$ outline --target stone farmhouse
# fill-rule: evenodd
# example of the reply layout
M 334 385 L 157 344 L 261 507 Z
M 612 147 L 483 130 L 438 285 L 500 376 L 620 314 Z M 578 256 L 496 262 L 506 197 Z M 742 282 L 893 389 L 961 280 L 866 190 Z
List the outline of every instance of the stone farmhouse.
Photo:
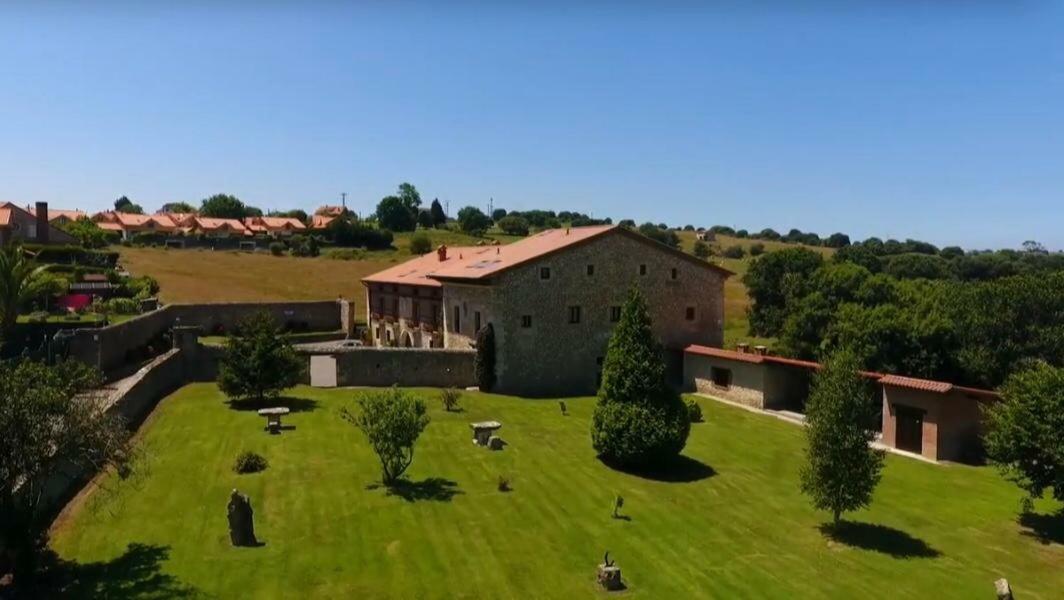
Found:
M 38 202 L 35 208 L 30 211 L 10 202 L 0 203 L 0 245 L 16 240 L 29 243 L 50 244 L 65 244 L 76 243 L 76 239 L 57 227 L 58 221 L 52 218 L 46 202 Z M 66 214 L 76 211 L 61 211 Z
M 656 335 L 668 353 L 674 373 L 678 376 L 684 348 L 692 344 L 721 345 L 723 340 L 723 284 L 731 272 L 616 225 L 545 230 L 513 244 L 447 248 L 419 257 L 362 279 L 367 291 L 369 335 L 374 346 L 463 349 L 475 347 L 476 332 L 490 323 L 495 331 L 497 388 L 500 392 L 534 396 L 593 393 L 597 390 L 607 343 L 629 289 L 637 287 L 647 299 Z
M 863 372 L 882 400 L 881 443 L 885 446 L 922 456 L 928 459 L 970 462 L 979 459 L 983 407 L 999 400 L 998 394 L 991 391 L 960 386 L 944 382 L 870 372 Z M 762 410 L 803 413 L 812 375 L 820 367 L 819 363 L 773 356 L 760 346 L 753 353 L 743 344 L 737 352 L 692 344 L 684 352 L 685 388 Z

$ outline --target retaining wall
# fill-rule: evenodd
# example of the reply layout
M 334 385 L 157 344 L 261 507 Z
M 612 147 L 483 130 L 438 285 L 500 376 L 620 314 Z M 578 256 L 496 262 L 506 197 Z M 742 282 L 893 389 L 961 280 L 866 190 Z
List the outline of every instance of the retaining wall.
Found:
M 473 366 L 475 351 L 461 350 L 407 348 L 380 348 L 364 347 L 336 349 L 330 351 L 316 350 L 302 350 L 308 356 L 315 354 L 327 354 L 336 357 L 337 386 L 389 386 L 393 385 L 417 387 L 465 387 L 476 385 Z

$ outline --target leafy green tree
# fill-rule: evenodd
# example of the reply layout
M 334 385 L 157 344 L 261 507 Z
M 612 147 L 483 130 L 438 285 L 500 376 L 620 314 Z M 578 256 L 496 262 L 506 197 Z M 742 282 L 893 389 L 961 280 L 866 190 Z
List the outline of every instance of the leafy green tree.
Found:
M 851 241 L 848 235 L 841 233 L 833 233 L 824 241 L 824 245 L 831 248 L 841 248 L 850 245 Z
M 946 259 L 936 255 L 917 253 L 907 253 L 891 256 L 885 261 L 884 272 L 899 279 L 949 279 L 952 275 L 949 263 Z
M 29 259 L 20 245 L 8 244 L 0 248 L 0 342 L 9 335 L 15 324 L 20 309 L 34 299 L 41 299 L 48 295 L 59 291 L 56 286 L 56 279 L 47 275 L 48 265 L 35 266 Z
M 765 251 L 765 247 L 763 243 L 755 242 L 749 246 L 749 252 L 750 256 L 754 257 L 762 255 Z
M 639 233 L 654 240 L 673 248 L 678 248 L 680 244 L 680 240 L 677 234 L 661 225 L 657 225 L 648 222 L 641 225 L 638 229 Z
M 285 389 L 297 384 L 304 368 L 303 363 L 271 314 L 262 311 L 245 317 L 228 338 L 224 354 L 219 364 L 218 384 L 221 390 L 229 397 L 239 401 L 250 400 L 261 402 L 269 398 L 275 398 Z
M 387 485 L 395 483 L 413 461 L 416 440 L 430 422 L 424 401 L 393 386 L 390 390 L 365 392 L 359 400 L 361 410 L 355 413 L 343 408 L 341 412 L 342 418 L 359 428 L 366 436 L 381 463 L 383 483 Z
M 431 219 L 434 227 L 440 227 L 446 224 L 447 216 L 438 198 L 433 200 L 430 206 Z
M 404 204 L 411 212 L 416 214 L 417 209 L 420 207 L 422 202 L 421 197 L 415 186 L 407 182 L 403 182 L 398 187 L 397 194 Z
M 115 236 L 102 229 L 94 222 L 86 218 L 81 218 L 76 220 L 71 221 L 58 225 L 59 228 L 76 238 L 82 247 L 92 249 L 101 248 L 109 245 Z
M 248 216 L 246 212 L 247 208 L 242 201 L 233 195 L 223 194 L 216 194 L 202 200 L 199 214 L 204 217 L 213 218 L 242 219 Z
M 468 206 L 461 209 L 458 213 L 458 219 L 459 225 L 462 231 L 468 234 L 476 236 L 482 235 L 491 227 L 492 223 L 491 219 L 478 208 L 472 206 Z
M 722 256 L 726 258 L 737 259 L 742 259 L 746 254 L 745 249 L 741 245 L 735 244 L 737 245 L 732 245 L 726 248 L 722 251 Z
M 114 202 L 114 208 L 116 212 L 119 212 L 133 214 L 144 214 L 143 208 L 138 204 L 133 203 L 130 199 L 123 195 Z
M 410 208 L 404 200 L 398 196 L 385 196 L 379 203 L 376 210 L 376 216 L 380 226 L 393 231 L 414 231 L 416 224 L 416 212 Z
M 804 295 L 803 284 L 823 263 L 822 257 L 817 253 L 806 248 L 788 248 L 760 256 L 753 261 L 743 279 L 752 302 L 749 313 L 751 334 L 771 337 L 778 335 L 786 318 L 788 297 Z
M 833 262 L 849 262 L 862 266 L 873 273 L 879 273 L 882 269 L 882 262 L 876 250 L 876 246 L 865 243 L 859 243 L 846 246 L 839 248 L 832 258 Z
M 984 436 L 984 443 L 990 460 L 1002 470 L 1006 477 L 1015 483 L 1029 495 L 1024 508 L 1029 508 L 1031 500 L 1041 498 L 1047 488 L 1056 500 L 1064 502 L 1064 368 L 1055 367 L 1043 362 L 1037 362 L 1027 368 L 1011 375 L 1001 389 L 1004 401 L 990 405 L 987 415 L 987 430 Z
M 508 214 L 506 210 L 501 208 L 497 208 L 492 211 L 491 217 L 494 222 L 498 223 L 501 219 L 505 218 Z
M 71 361 L 52 366 L 30 361 L 10 362 L 0 362 L 0 548 L 14 555 L 14 586 L 26 597 L 34 597 L 35 574 L 39 555 L 46 548 L 48 528 L 51 520 L 42 503 L 46 483 L 50 477 L 80 478 L 116 466 L 121 477 L 129 474 L 129 432 L 121 419 L 100 409 L 103 399 L 97 389 L 100 382 L 99 374 L 80 362 Z
M 712 255 L 712 250 L 710 246 L 704 242 L 700 240 L 696 240 L 694 244 L 693 251 L 695 256 L 702 259 L 706 259 Z
M 529 223 L 523 217 L 510 215 L 502 217 L 496 221 L 496 226 L 503 232 L 510 235 L 523 236 L 527 236 L 529 232 Z
M 855 356 L 842 350 L 828 359 L 821 370 L 814 375 L 810 396 L 806 406 L 806 461 L 800 472 L 801 490 L 810 497 L 815 508 L 831 512 L 834 526 L 838 526 L 843 512 L 856 510 L 871 503 L 873 492 L 880 479 L 884 460 L 883 452 L 869 446 L 875 437 L 875 424 L 876 408 L 870 388 L 858 372 L 859 362 Z
M 259 217 L 263 216 L 263 212 L 260 208 L 253 206 L 249 205 L 245 207 L 244 218 L 253 217 Z
M 293 210 L 281 211 L 271 211 L 268 216 L 275 217 L 283 217 L 296 219 L 304 223 L 308 222 L 310 218 L 307 212 L 301 209 L 291 209 Z
M 476 353 L 474 363 L 474 370 L 478 388 L 484 392 L 490 392 L 496 381 L 495 367 L 496 363 L 496 356 L 495 335 L 493 325 L 489 322 L 477 332 L 476 343 Z
M 684 448 L 690 429 L 690 422 L 686 408 L 679 395 L 667 384 L 662 349 L 653 336 L 648 308 L 642 295 L 634 288 L 623 306 L 621 317 L 611 336 L 603 366 L 602 383 L 593 418 L 591 435 L 594 448 L 605 461 L 624 467 L 645 467 L 657 465 L 676 457 Z
M 416 221 L 418 227 L 425 229 L 434 228 L 433 218 L 430 210 L 426 209 L 418 209 Z
M 195 213 L 196 211 L 195 207 L 186 202 L 179 201 L 179 202 L 164 203 L 160 208 L 160 212 L 169 213 Z
M 422 232 L 420 232 L 413 235 L 410 240 L 410 253 L 418 255 L 423 255 L 432 251 L 432 242 L 428 235 Z

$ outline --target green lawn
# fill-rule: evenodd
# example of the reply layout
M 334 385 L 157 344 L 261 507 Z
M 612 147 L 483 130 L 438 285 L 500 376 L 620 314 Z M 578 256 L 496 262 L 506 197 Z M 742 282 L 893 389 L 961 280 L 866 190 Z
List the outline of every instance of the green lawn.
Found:
M 803 445 L 800 427 L 702 399 L 707 422 L 693 426 L 684 468 L 658 480 L 613 471 L 596 461 L 587 435 L 594 399 L 568 399 L 569 416 L 561 416 L 556 402 L 466 393 L 462 413 L 444 413 L 429 390 L 432 421 L 418 446 L 408 486 L 395 495 L 375 486 L 379 467 L 360 433 L 337 416 L 339 408 L 352 403 L 356 391 L 296 389 L 301 409 L 286 419 L 295 429 L 270 437 L 256 413 L 229 409 L 213 384 L 194 384 L 162 401 L 140 442 L 145 454 L 139 475 L 93 495 L 55 527 L 53 546 L 62 557 L 79 563 L 80 582 L 68 596 L 170 597 L 183 594 L 219 597 L 580 598 L 597 594 L 593 570 L 606 549 L 618 560 L 629 588 L 624 596 L 647 598 L 736 597 L 992 598 L 992 581 L 1006 575 L 1023 600 L 1059 598 L 1064 585 L 1064 544 L 1059 530 L 1047 531 L 1056 541 L 1040 541 L 1015 521 L 1020 494 L 989 468 L 932 465 L 891 456 L 872 508 L 852 516 L 857 525 L 840 540 L 828 540 L 817 528 L 825 519 L 798 492 L 796 472 Z M 262 548 L 231 548 L 227 539 L 225 503 L 234 486 L 251 494 Z M 470 444 L 469 421 L 499 419 L 508 447 L 495 453 Z M 237 476 L 229 469 L 243 449 L 264 453 L 271 465 L 264 473 Z M 626 521 L 609 517 L 615 493 L 624 496 Z M 496 491 L 499 475 L 512 478 L 513 492 Z

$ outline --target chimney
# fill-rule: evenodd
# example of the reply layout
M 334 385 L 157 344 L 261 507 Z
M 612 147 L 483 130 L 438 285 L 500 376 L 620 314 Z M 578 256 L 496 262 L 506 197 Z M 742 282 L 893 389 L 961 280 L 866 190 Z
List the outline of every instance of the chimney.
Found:
M 447 257 L 447 249 L 446 245 L 441 244 L 437 249 L 438 259 L 441 262 L 445 261 Z
M 742 354 L 745 354 L 749 352 L 749 344 L 744 342 L 736 344 L 737 351 Z
M 47 202 L 36 202 L 35 212 L 36 220 L 36 241 L 40 243 L 49 243 L 49 229 L 48 206 Z
M 768 354 L 766 345 L 757 345 L 753 348 L 755 349 L 755 353 L 761 356 L 764 356 Z

